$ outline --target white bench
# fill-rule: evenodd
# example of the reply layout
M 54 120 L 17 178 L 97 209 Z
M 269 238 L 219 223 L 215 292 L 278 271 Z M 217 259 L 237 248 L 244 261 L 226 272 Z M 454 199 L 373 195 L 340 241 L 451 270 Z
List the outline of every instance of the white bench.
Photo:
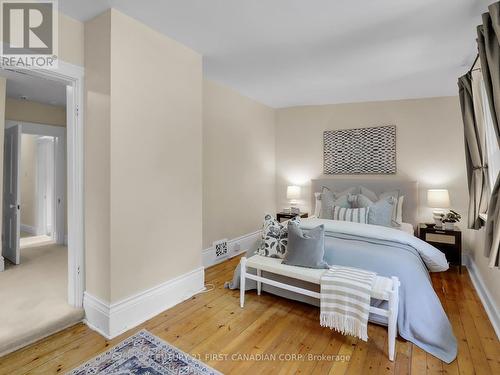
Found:
M 325 270 L 323 269 L 312 269 L 281 264 L 282 260 L 258 255 L 255 255 L 249 258 L 242 257 L 240 263 L 241 267 L 240 278 L 240 304 L 242 309 L 244 307 L 245 291 L 245 280 L 249 279 L 257 281 L 257 294 L 261 295 L 261 287 L 262 283 L 268 284 L 286 290 L 320 299 L 320 293 L 262 277 L 260 272 L 263 271 L 296 279 L 316 284 L 320 284 L 321 277 Z M 370 313 L 379 315 L 387 318 L 388 332 L 388 354 L 390 361 L 394 360 L 396 336 L 397 336 L 397 321 L 399 297 L 399 289 L 400 283 L 397 277 L 387 278 L 388 277 L 377 276 L 371 294 L 371 298 L 388 301 L 388 310 L 372 306 L 370 308 Z M 256 276 L 247 272 L 247 268 L 254 268 L 257 272 Z

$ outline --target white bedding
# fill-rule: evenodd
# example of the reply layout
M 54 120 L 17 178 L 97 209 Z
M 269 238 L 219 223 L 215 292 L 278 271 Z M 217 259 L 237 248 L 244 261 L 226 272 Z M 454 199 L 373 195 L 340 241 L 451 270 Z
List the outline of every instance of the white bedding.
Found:
M 390 241 L 408 245 L 417 250 L 430 272 L 439 272 L 447 270 L 449 267 L 445 255 L 440 251 L 431 245 L 414 236 L 413 233 L 410 235 L 404 231 L 388 227 L 375 225 L 332 220 L 324 219 L 310 218 L 301 220 L 300 228 L 308 230 L 316 227 L 319 225 L 324 225 L 326 237 L 327 232 L 340 233 L 362 237 Z
M 413 236 L 415 235 L 415 231 L 413 225 L 409 223 L 402 222 L 400 227 L 396 228 L 396 227 L 393 228 L 398 229 Z M 319 217 L 315 215 L 314 215 L 309 218 L 315 218 L 319 219 Z
M 414 229 L 412 224 L 408 223 L 406 223 L 402 222 L 400 227 L 397 229 L 399 229 L 411 235 L 413 235 L 415 234 Z

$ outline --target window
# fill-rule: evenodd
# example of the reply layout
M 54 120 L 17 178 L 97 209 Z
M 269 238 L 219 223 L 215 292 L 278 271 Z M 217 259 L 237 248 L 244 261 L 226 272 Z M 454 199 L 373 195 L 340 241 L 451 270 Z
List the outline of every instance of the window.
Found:
M 487 94 L 482 79 L 481 82 L 481 92 L 484 121 L 486 147 L 488 168 L 488 173 L 490 188 L 492 189 L 496 181 L 497 176 L 500 171 L 500 149 L 495 132 Z

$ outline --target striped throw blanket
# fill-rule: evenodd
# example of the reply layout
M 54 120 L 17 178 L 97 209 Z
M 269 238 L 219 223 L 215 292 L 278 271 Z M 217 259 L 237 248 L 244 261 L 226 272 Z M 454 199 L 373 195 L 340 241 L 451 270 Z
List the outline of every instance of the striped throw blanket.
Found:
M 370 304 L 370 295 L 376 275 L 376 273 L 355 268 L 340 266 L 332 266 L 322 275 L 320 285 L 321 290 L 320 317 L 320 322 L 321 326 L 330 328 L 342 333 L 355 336 L 365 341 L 368 339 L 367 327 Z

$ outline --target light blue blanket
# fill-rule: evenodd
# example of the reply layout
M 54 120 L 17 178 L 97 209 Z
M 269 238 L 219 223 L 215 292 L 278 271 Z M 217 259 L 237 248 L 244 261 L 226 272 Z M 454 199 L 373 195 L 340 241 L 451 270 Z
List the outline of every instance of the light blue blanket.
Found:
M 360 230 L 358 236 L 347 226 L 340 225 L 336 232 L 334 221 L 329 227 L 329 231 L 325 233 L 325 260 L 328 264 L 332 264 L 355 267 L 373 271 L 382 276 L 397 276 L 401 283 L 398 322 L 398 329 L 400 336 L 418 346 L 429 353 L 448 363 L 455 359 L 457 352 L 457 344 L 449 321 L 433 288 L 426 264 L 423 260 L 419 241 L 402 237 L 398 234 L 389 232 L 382 235 L 369 235 L 370 230 Z M 263 290 L 284 297 L 312 304 L 319 305 L 319 301 L 313 298 L 280 289 L 267 285 L 263 285 Z M 282 276 L 263 273 L 266 277 L 309 289 L 318 290 L 318 286 L 300 281 L 287 278 Z M 239 288 L 239 265 L 234 274 L 233 281 L 226 284 L 231 289 Z M 302 225 L 306 230 L 316 224 L 320 220 L 312 220 Z M 256 289 L 256 283 L 251 280 L 247 280 L 246 289 Z M 247 251 L 247 257 L 252 256 L 257 248 Z M 369 320 L 376 322 L 381 322 L 373 314 Z M 381 301 L 372 301 L 380 305 Z M 346 226 L 349 230 L 343 230 Z

